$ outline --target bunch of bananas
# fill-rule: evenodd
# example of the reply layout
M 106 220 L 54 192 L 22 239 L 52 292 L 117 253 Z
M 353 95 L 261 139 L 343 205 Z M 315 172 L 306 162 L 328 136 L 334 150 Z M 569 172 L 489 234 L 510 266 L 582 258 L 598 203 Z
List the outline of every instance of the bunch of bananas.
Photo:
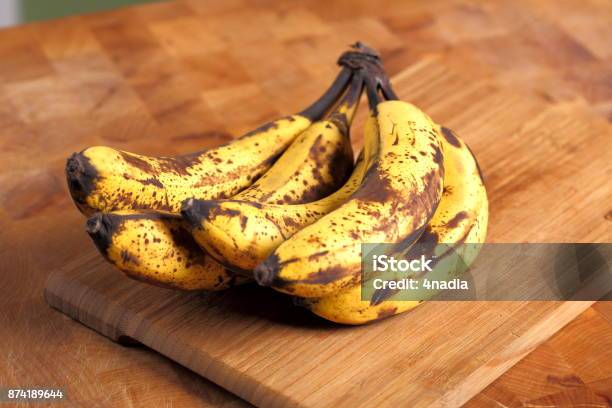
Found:
M 293 296 L 298 304 L 329 320 L 347 324 L 361 324 L 409 310 L 420 302 L 399 300 L 397 292 L 377 291 L 368 299 L 361 299 L 361 243 L 392 243 L 398 254 L 409 258 L 413 247 L 426 247 L 439 261 L 459 252 L 468 265 L 478 254 L 464 243 L 481 243 L 485 239 L 488 216 L 488 201 L 477 162 L 465 143 L 449 129 L 435 124 L 422 110 L 396 98 L 377 52 L 359 43 L 339 57 L 340 72 L 327 91 L 307 109 L 264 125 L 221 147 L 175 157 L 149 157 L 97 145 L 74 154 L 67 161 L 66 172 L 70 193 L 80 211 L 89 216 L 86 229 L 104 258 L 130 277 L 161 286 L 185 290 L 220 290 L 253 281 Z M 349 130 L 364 89 L 369 101 L 369 115 L 364 126 L 364 148 L 354 162 Z M 453 265 L 444 270 L 449 274 L 459 273 Z M 441 253 L 439 244 L 447 244 Z

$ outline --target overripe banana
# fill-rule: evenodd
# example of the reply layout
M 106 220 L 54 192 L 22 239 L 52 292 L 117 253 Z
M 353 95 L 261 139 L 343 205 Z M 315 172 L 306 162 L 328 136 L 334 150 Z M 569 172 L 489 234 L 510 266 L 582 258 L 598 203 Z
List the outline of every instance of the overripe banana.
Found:
M 345 95 L 341 100 L 337 108 L 326 118 L 313 123 L 310 127 L 297 137 L 271 168 L 258 180 L 249 187 L 231 198 L 231 200 L 276 204 L 294 204 L 310 202 L 326 196 L 335 191 L 347 180 L 353 169 L 353 153 L 350 141 L 349 130 L 361 93 L 362 81 L 361 76 L 354 75 Z M 213 212 L 218 203 L 223 203 L 225 200 L 198 200 Z
M 411 254 L 416 252 L 424 253 L 427 259 L 435 259 L 435 267 L 426 275 L 430 279 L 447 280 L 460 275 L 473 261 L 477 255 L 480 243 L 484 243 L 488 221 L 488 202 L 486 192 L 477 162 L 465 143 L 456 136 L 450 129 L 442 128 L 445 173 L 444 182 L 444 192 L 439 205 L 430 223 L 415 245 L 400 243 L 394 256 L 398 259 L 413 259 Z M 356 284 L 350 288 L 333 295 L 321 298 L 297 299 L 296 303 L 309 309 L 314 313 L 328 320 L 345 324 L 362 324 L 407 311 L 417 306 L 420 300 L 400 300 L 401 293 L 382 289 L 373 292 L 370 299 L 362 300 L 361 284 Z M 434 293 L 423 293 L 423 300 Z
M 221 290 L 251 280 L 236 275 L 225 268 L 200 249 L 189 232 L 184 228 L 180 216 L 171 213 L 140 211 L 119 211 L 112 213 L 97 213 L 88 219 L 86 229 L 101 253 L 106 259 L 131 278 L 166 287 L 187 290 Z
M 188 200 L 182 208 L 182 215 L 192 227 L 192 232 L 197 242 L 219 261 L 234 270 L 250 271 L 270 253 L 275 247 L 300 229 L 342 204 L 361 182 L 366 171 L 373 161 L 376 140 L 370 137 L 350 177 L 343 186 L 334 193 L 318 201 L 297 205 L 277 200 L 270 200 L 266 203 L 256 199 L 262 197 L 259 182 L 229 200 Z M 324 162 L 310 159 L 324 154 L 329 149 L 322 149 L 323 144 L 318 140 L 349 143 L 348 131 L 360 98 L 363 85 L 363 78 L 361 74 L 356 74 L 347 93 L 337 108 L 328 119 L 315 124 L 299 137 L 305 141 L 310 140 L 311 147 L 307 149 L 308 159 L 302 158 L 288 150 L 267 174 L 260 179 L 263 183 L 274 169 L 290 169 L 295 166 L 295 161 L 303 161 L 312 168 L 313 177 L 309 184 L 317 186 L 326 171 Z M 344 173 L 343 166 L 333 166 L 330 172 L 339 171 Z M 296 150 L 301 149 L 302 143 L 296 140 Z M 275 191 L 268 188 L 270 192 L 263 195 L 264 198 Z M 295 188 L 300 189 L 302 184 L 299 180 Z M 317 198 L 322 197 L 317 188 Z
M 344 204 L 312 224 L 304 228 L 278 246 L 267 259 L 255 268 L 255 277 L 260 285 L 271 286 L 280 291 L 302 297 L 321 297 L 332 294 L 359 282 L 361 267 L 361 243 L 416 241 L 436 209 L 442 193 L 443 166 L 439 132 L 430 118 L 414 105 L 397 100 L 380 101 L 377 87 L 367 80 L 368 96 L 372 109 L 376 114 L 377 126 L 370 127 L 368 131 L 375 132 L 380 144 L 375 163 L 369 169 L 363 182 Z
M 175 157 L 153 157 L 140 155 L 102 146 L 94 146 L 72 155 L 66 163 L 66 176 L 71 195 L 78 208 L 86 215 L 100 210 L 104 212 L 127 209 L 156 209 L 178 213 L 182 201 L 191 197 L 209 199 L 230 197 L 247 187 L 267 170 L 294 139 L 328 111 L 346 87 L 351 75 L 351 69 L 344 67 L 330 88 L 314 103 L 302 112 L 268 123 L 234 141 L 220 147 Z
M 121 211 L 94 215 L 88 222 L 88 231 L 102 254 L 119 269 L 131 277 L 164 286 L 184 289 L 219 290 L 251 279 L 243 278 L 237 281 L 234 276 L 204 251 L 197 246 L 181 219 L 172 213 L 152 210 L 143 213 Z M 346 180 L 353 166 L 353 156 L 348 133 L 353 106 L 345 105 L 328 120 L 316 122 L 294 140 L 278 161 L 252 186 L 238 195 L 242 199 L 263 203 L 301 203 L 324 196 L 335 190 Z M 352 98 L 358 97 L 351 86 L 349 93 Z M 247 277 L 252 278 L 250 271 Z

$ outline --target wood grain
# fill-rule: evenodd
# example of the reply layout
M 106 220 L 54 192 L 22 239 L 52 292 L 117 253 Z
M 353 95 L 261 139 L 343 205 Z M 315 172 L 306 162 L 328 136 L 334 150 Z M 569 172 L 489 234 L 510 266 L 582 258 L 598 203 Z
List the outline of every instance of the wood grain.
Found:
M 252 288 L 211 295 L 174 294 L 136 283 L 121 282 L 106 263 L 95 256 L 77 260 L 52 275 L 46 291 L 48 303 L 115 340 L 138 341 L 210 379 L 248 401 L 260 406 L 365 406 L 406 404 L 410 406 L 456 406 L 464 403 L 589 306 L 590 302 L 553 302 L 429 303 L 406 315 L 366 327 L 347 329 L 304 318 L 283 296 L 269 301 L 270 292 Z M 600 221 L 589 212 L 568 218 L 567 205 L 555 204 L 568 196 L 578 183 L 562 172 L 578 172 L 566 162 L 588 162 L 587 172 L 594 183 L 583 191 L 587 194 L 602 194 L 599 187 L 605 183 L 607 158 L 598 154 L 607 147 L 607 124 L 579 104 L 557 104 L 484 81 L 476 81 L 467 88 L 470 79 L 445 65 L 439 58 L 424 58 L 392 78 L 398 96 L 410 99 L 430 113 L 435 120 L 460 130 L 481 160 L 491 199 L 491 242 L 516 241 L 519 233 L 527 234 L 533 242 L 564 242 L 568 232 L 584 231 L 581 236 L 590 241 L 606 240 L 607 229 L 599 230 Z M 537 204 L 547 207 L 547 217 L 522 207 L 520 215 L 527 220 L 519 224 L 511 215 L 516 210 L 515 203 L 530 201 L 545 185 L 553 185 Z M 560 221 L 564 229 L 550 228 L 543 221 L 551 217 Z M 541 175 L 527 188 L 518 188 L 532 173 Z M 596 213 L 605 212 L 606 200 L 591 205 Z M 214 339 L 201 332 L 214 327 Z M 591 139 L 588 147 L 581 147 L 586 139 Z M 357 146 L 362 138 L 354 134 Z M 496 145 L 490 146 L 493 133 Z
M 83 220 L 69 201 L 61 172 L 67 154 L 97 143 L 150 154 L 172 154 L 218 144 L 264 121 L 305 106 L 333 78 L 335 57 L 348 43 L 360 39 L 380 48 L 392 75 L 411 68 L 421 76 L 413 85 L 403 84 L 403 97 L 420 103 L 437 119 L 457 129 L 472 145 L 487 172 L 494 216 L 506 225 L 491 225 L 491 236 L 499 240 L 610 241 L 611 203 L 609 185 L 609 168 L 598 162 L 609 150 L 612 91 L 611 9 L 608 2 L 568 0 L 548 3 L 536 1 L 502 2 L 458 1 L 323 2 L 319 0 L 287 3 L 266 1 L 256 6 L 242 1 L 204 2 L 189 0 L 129 8 L 0 30 L 0 274 L 0 339 L 8 352 L 0 362 L 0 385 L 64 385 L 74 405 L 103 405 L 242 406 L 244 402 L 157 354 L 144 349 L 118 346 L 45 306 L 41 291 L 50 271 L 95 253 L 83 230 Z M 600 301 L 468 403 L 472 406 L 579 403 L 600 406 L 611 399 L 610 329 L 612 309 Z M 479 83 L 505 90 L 492 98 Z M 511 142 L 501 157 L 499 139 Z M 462 73 L 453 79 L 439 70 Z M 552 167 L 555 159 L 571 157 Z
M 593 303 L 585 302 L 431 302 L 409 313 L 368 326 L 349 328 L 330 324 L 292 306 L 289 299 L 276 293 L 251 286 L 216 294 L 187 294 L 151 287 L 124 279 L 119 281 L 114 270 L 95 255 L 76 260 L 51 276 L 45 293 L 49 304 L 116 341 L 125 342 L 137 341 L 165 355 L 258 406 L 398 406 L 457 406 L 466 402 L 528 353 Z

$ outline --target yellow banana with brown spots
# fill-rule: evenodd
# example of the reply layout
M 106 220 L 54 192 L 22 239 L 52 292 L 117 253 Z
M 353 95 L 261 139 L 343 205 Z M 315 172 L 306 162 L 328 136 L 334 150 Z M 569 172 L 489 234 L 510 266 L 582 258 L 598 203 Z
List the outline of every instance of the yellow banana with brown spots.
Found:
M 465 143 L 457 137 L 450 129 L 442 128 L 445 176 L 444 181 L 444 192 L 439 205 L 431 221 L 415 245 L 408 241 L 408 249 L 402 249 L 403 244 L 398 245 L 396 259 L 413 259 L 411 253 L 418 249 L 424 253 L 427 259 L 435 259 L 436 264 L 428 275 L 439 274 L 435 279 L 444 280 L 459 276 L 474 260 L 478 253 L 479 245 L 469 245 L 483 243 L 486 237 L 488 218 L 488 203 L 486 191 L 477 162 Z M 363 324 L 410 310 L 418 305 L 420 301 L 401 300 L 400 291 L 376 290 L 369 299 L 362 300 L 361 284 L 356 284 L 350 288 L 333 295 L 321 298 L 298 299 L 296 303 L 309 309 L 314 313 L 328 320 L 345 324 Z
M 346 180 L 346 166 L 344 162 L 349 153 L 341 155 L 339 160 L 329 158 L 327 153 L 339 143 L 346 146 L 352 159 L 352 153 L 348 131 L 360 98 L 363 85 L 363 77 L 355 74 L 350 88 L 337 108 L 328 119 L 314 124 L 295 141 L 268 173 L 252 186 L 228 200 L 188 200 L 182 208 L 183 217 L 190 223 L 195 240 L 209 253 L 223 264 L 236 271 L 250 271 L 259 263 L 279 244 L 301 228 L 313 222 L 342 203 L 360 184 L 373 156 L 372 146 L 366 146 L 366 153 L 360 157 L 350 179 Z M 279 169 L 278 178 L 287 186 L 293 186 L 300 191 L 304 184 L 315 188 L 314 198 L 327 197 L 317 201 L 305 200 L 306 204 L 294 205 L 286 200 L 273 199 L 274 195 L 282 198 L 282 191 L 278 191 L 281 183 L 269 181 L 271 171 Z M 340 186 L 333 182 L 333 189 L 325 189 L 326 194 L 320 194 L 324 178 L 334 178 L 333 173 L 339 173 L 346 184 L 333 194 L 326 196 Z M 313 173 L 310 180 L 291 177 L 295 163 Z M 264 196 L 268 202 L 262 202 Z
M 265 174 L 249 187 L 232 197 L 231 200 L 276 204 L 294 204 L 311 202 L 331 194 L 344 184 L 353 169 L 354 158 L 350 140 L 349 130 L 361 95 L 362 81 L 361 76 L 354 75 L 350 85 L 338 106 L 328 117 L 313 123 L 310 127 L 297 137 L 271 168 Z M 199 200 L 212 210 L 217 203 L 222 203 L 226 200 Z
M 330 88 L 313 104 L 302 112 L 270 122 L 232 142 L 216 148 L 175 157 L 153 157 L 135 154 L 103 146 L 94 146 L 72 155 L 66 163 L 66 174 L 70 193 L 78 208 L 86 215 L 100 210 L 104 212 L 127 209 L 153 209 L 178 212 L 183 200 L 193 197 L 205 199 L 228 198 L 247 187 L 267 170 L 294 139 L 328 111 L 346 87 L 351 77 L 351 69 L 344 67 Z
M 416 241 L 433 215 L 442 194 L 443 166 L 439 132 L 432 120 L 414 105 L 397 100 L 379 101 L 377 84 L 367 81 L 368 95 L 372 109 L 376 114 L 377 125 L 371 128 L 380 145 L 375 162 L 368 171 L 362 184 L 343 205 L 297 233 L 282 243 L 255 270 L 255 276 L 259 284 L 301 297 L 322 297 L 336 293 L 359 282 L 361 267 L 361 243 Z M 393 93 L 387 88 L 385 95 Z
M 213 291 L 226 289 L 232 286 L 250 281 L 250 279 L 238 276 L 229 271 L 200 249 L 189 232 L 184 228 L 182 219 L 177 214 L 143 211 L 120 211 L 111 213 L 97 213 L 88 219 L 86 229 L 101 253 L 106 259 L 131 278 L 166 287 L 184 290 L 206 290 Z
M 169 212 L 150 210 L 143 212 L 125 210 L 95 215 L 89 220 L 87 229 L 100 251 L 107 259 L 128 276 L 162 286 L 182 289 L 219 290 L 251 280 L 252 274 L 248 274 L 249 278 L 237 278 L 198 246 L 178 215 Z M 301 203 L 322 197 L 337 189 L 347 178 L 353 166 L 353 156 L 348 133 L 348 124 L 343 110 L 341 115 L 334 116 L 330 119 L 316 122 L 294 140 L 278 161 L 253 185 L 238 196 L 262 203 Z M 334 132 L 330 132 L 327 126 L 333 123 Z

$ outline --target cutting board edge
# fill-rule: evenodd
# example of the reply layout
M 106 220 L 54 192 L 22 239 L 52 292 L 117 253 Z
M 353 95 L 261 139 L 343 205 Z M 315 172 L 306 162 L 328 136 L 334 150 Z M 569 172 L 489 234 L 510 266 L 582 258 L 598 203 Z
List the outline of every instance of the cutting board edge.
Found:
M 173 361 L 255 405 L 265 403 L 270 406 L 270 395 L 274 401 L 273 406 L 285 407 L 300 405 L 297 401 L 277 392 L 251 377 L 204 353 L 208 357 L 204 358 L 201 353 L 199 360 L 188 361 L 175 352 L 179 349 L 168 344 L 164 347 L 157 347 L 136 334 L 130 334 L 127 329 L 129 318 L 134 316 L 128 312 L 124 313 L 117 324 L 106 323 L 104 319 L 97 311 L 101 312 L 109 307 L 117 310 L 121 309 L 120 305 L 107 297 L 90 291 L 91 296 L 97 296 L 98 307 L 93 312 L 84 312 L 77 305 L 78 300 L 65 294 L 80 292 L 65 289 L 70 286 L 85 286 L 61 269 L 52 270 L 44 287 L 43 295 L 47 304 L 54 309 L 64 314 L 88 328 L 120 344 L 141 344 Z M 63 297 L 58 292 L 64 293 Z
M 43 294 L 46 303 L 51 307 L 61 312 L 69 317 L 115 342 L 126 345 L 137 343 L 137 339 L 132 338 L 126 331 L 127 324 L 135 314 L 129 311 L 125 311 L 120 303 L 99 294 L 77 280 L 72 278 L 63 269 L 56 269 L 51 272 L 45 284 Z M 79 300 L 72 295 L 77 292 L 80 298 L 89 297 L 88 302 L 98 306 L 89 310 L 83 310 L 79 305 Z M 107 321 L 104 316 L 114 316 L 113 321 Z M 77 286 L 81 290 L 74 290 Z M 95 297 L 95 301 L 90 300 Z
M 135 316 L 131 312 L 109 313 L 109 308 L 115 311 L 121 311 L 121 304 L 87 289 L 83 284 L 61 268 L 51 272 L 44 289 L 44 298 L 48 305 L 95 331 L 120 344 L 140 343 L 237 395 L 251 403 L 277 407 L 298 406 L 299 402 L 263 384 L 257 380 L 213 358 L 207 353 L 200 354 L 197 360 L 188 360 L 178 352 L 182 347 L 176 347 L 171 339 L 160 347 L 142 338 L 136 333 L 127 333 L 128 321 Z M 548 339 L 595 302 L 591 301 L 572 302 L 567 300 L 553 313 L 531 328 L 508 346 L 502 357 L 496 357 L 468 376 L 459 387 L 444 394 L 435 402 L 435 406 L 460 406 L 485 388 L 537 347 Z M 94 296 L 98 299 L 92 303 L 102 306 L 85 312 L 76 305 L 80 302 L 72 296 L 66 296 L 67 293 L 78 293 L 82 296 Z M 103 314 L 119 316 L 114 323 L 105 322 Z M 67 290 L 66 287 L 84 287 L 86 295 L 80 290 Z

